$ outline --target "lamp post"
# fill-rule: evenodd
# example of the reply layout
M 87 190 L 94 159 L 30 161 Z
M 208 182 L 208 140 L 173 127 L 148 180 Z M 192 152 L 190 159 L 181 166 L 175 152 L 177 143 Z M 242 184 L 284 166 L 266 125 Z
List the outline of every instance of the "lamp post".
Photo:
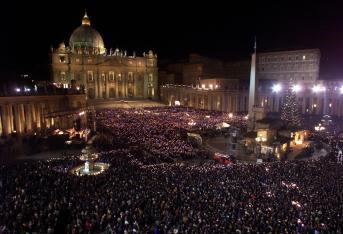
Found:
M 261 135 L 255 138 L 256 142 L 258 142 L 260 145 L 259 155 L 263 154 L 262 153 L 262 143 L 267 141 L 268 140 L 264 137 L 262 137 Z M 258 156 L 256 156 L 256 161 L 258 158 Z

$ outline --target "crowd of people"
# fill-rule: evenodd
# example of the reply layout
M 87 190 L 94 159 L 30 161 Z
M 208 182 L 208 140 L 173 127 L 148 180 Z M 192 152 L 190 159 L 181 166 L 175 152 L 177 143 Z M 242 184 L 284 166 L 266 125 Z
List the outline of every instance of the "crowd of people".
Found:
M 76 160 L 70 157 L 62 160 L 44 161 L 1 166 L 0 189 L 0 233 L 170 233 L 320 233 L 341 233 L 343 220 L 343 165 L 330 158 L 315 160 L 270 163 L 257 165 L 249 164 L 235 164 L 229 168 L 211 161 L 198 162 L 166 163 L 146 165 L 140 155 L 132 155 L 128 150 L 113 150 L 100 154 L 100 160 L 111 163 L 110 168 L 101 175 L 79 177 L 65 172 Z
M 170 159 L 188 159 L 207 154 L 192 144 L 187 138 L 187 132 L 197 133 L 202 135 L 213 134 L 219 131 L 220 125 L 224 123 L 242 128 L 246 126 L 246 121 L 243 116 L 229 114 L 216 111 L 198 110 L 179 107 L 172 108 L 164 107 L 153 107 L 138 110 L 134 109 L 114 109 L 104 110 L 97 113 L 97 120 L 98 130 L 106 135 L 106 140 L 111 139 L 110 148 L 131 148 L 136 147 L 147 153 L 159 158 L 163 161 Z M 105 144 L 102 142 L 96 145 L 102 150 Z
M 97 113 L 100 126 L 109 130 L 108 134 L 112 136 L 110 149 L 102 149 L 97 160 L 111 164 L 109 169 L 97 176 L 76 176 L 68 172 L 70 168 L 81 163 L 75 155 L 47 161 L 34 161 L 0 166 L 0 233 L 66 233 L 70 234 L 85 233 L 238 233 L 343 233 L 343 163 L 337 160 L 337 155 L 342 144 L 342 136 L 334 135 L 328 144 L 332 149 L 331 153 L 325 158 L 255 164 L 233 164 L 228 167 L 213 160 L 186 160 L 168 161 L 161 157 L 156 159 L 153 154 L 167 154 L 171 157 L 178 152 L 178 148 L 186 149 L 194 147 L 183 141 L 179 141 L 175 129 L 179 127 L 200 132 L 207 128 L 215 128 L 215 124 L 232 119 L 211 120 L 213 115 L 206 112 L 183 113 L 174 108 L 168 109 L 158 108 L 141 111 L 133 110 L 108 110 Z M 170 146 L 158 143 L 163 140 L 170 140 Z M 145 147 L 146 153 L 141 152 L 140 147 Z M 245 121 L 236 120 L 239 125 Z M 188 124 L 192 120 L 197 124 Z

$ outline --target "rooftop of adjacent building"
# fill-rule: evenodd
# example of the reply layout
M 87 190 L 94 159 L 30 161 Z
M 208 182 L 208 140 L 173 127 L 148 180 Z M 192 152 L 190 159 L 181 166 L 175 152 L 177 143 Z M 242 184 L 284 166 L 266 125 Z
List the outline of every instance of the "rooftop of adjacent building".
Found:
M 69 86 L 67 87 L 59 87 L 55 84 L 48 81 L 43 81 L 25 80 L 25 76 L 24 79 L 20 79 L 12 81 L 2 82 L 0 86 L 0 97 L 13 96 L 27 96 L 62 95 L 85 94 L 84 88 L 77 87 L 79 88 Z

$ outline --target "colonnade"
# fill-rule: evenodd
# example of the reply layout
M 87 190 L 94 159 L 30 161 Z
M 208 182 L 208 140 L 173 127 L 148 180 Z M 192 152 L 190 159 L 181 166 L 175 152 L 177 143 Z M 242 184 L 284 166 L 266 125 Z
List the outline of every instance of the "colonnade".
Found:
M 68 95 L 69 97 L 65 95 L 48 95 L 46 96 L 26 96 L 4 97 L 0 97 L 0 135 L 7 135 L 12 133 L 25 134 L 31 133 L 41 129 L 53 127 L 60 127 L 60 128 L 72 126 L 73 119 L 64 118 L 59 116 L 55 117 L 47 117 L 47 114 L 50 113 L 61 110 L 66 110 L 75 108 L 85 106 L 85 95 Z
M 188 87 L 178 86 L 161 87 L 161 98 L 164 103 L 173 106 L 175 105 L 175 101 L 179 101 L 181 106 L 187 106 L 202 109 L 230 112 L 248 112 L 248 90 L 243 91 L 235 90 L 212 90 L 196 89 Z M 296 94 L 300 113 L 304 114 L 319 115 L 343 116 L 343 95 L 336 93 L 325 92 L 319 93 L 302 92 Z M 270 112 L 278 112 L 281 110 L 284 93 L 263 92 L 258 97 L 256 101 L 259 106 L 268 107 Z

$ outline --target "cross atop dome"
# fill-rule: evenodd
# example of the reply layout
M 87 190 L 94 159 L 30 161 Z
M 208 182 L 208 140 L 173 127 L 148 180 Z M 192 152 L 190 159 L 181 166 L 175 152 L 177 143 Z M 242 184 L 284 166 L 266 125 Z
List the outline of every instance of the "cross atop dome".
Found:
M 89 26 L 90 26 L 90 20 L 87 14 L 87 12 L 85 8 L 85 13 L 83 18 L 82 21 L 82 25 Z

